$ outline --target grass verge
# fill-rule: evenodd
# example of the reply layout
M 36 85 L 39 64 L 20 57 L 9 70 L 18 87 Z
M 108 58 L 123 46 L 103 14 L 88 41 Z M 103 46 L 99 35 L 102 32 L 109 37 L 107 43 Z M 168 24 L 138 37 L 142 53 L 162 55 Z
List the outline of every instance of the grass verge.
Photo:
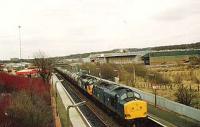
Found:
M 163 119 L 179 127 L 200 127 L 200 123 L 199 125 L 198 121 L 196 121 L 192 119 L 186 117 L 182 115 L 180 115 L 176 113 L 163 110 L 162 109 L 156 108 L 152 105 L 148 104 L 148 111 L 151 115 L 152 114 L 161 119 Z
M 57 97 L 58 101 L 57 99 L 58 105 L 58 111 L 60 118 L 62 126 L 63 127 L 67 127 L 67 120 L 66 122 L 67 118 L 67 115 L 65 107 L 59 94 L 58 95 L 58 99 Z

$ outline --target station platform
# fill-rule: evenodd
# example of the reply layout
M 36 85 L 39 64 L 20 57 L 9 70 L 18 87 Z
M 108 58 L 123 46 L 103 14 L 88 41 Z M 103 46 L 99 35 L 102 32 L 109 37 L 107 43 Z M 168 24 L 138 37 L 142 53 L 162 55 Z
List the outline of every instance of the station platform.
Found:
M 54 74 L 52 77 L 52 83 L 55 90 L 55 87 L 57 87 L 57 90 L 58 94 L 60 97 L 65 108 L 65 109 L 67 113 L 67 108 L 69 105 L 73 105 L 73 103 L 69 94 L 65 89 L 61 82 L 59 82 L 59 80 Z M 70 108 L 69 114 L 70 118 L 70 125 L 74 127 L 90 127 L 89 123 L 82 114 L 78 108 Z M 55 84 L 56 82 L 56 86 Z
M 174 112 L 169 111 L 164 109 L 162 109 L 151 104 L 148 104 L 148 112 L 149 116 L 156 120 L 157 121 L 158 121 L 167 127 L 200 127 L 200 121 L 195 120 L 182 115 L 178 114 Z

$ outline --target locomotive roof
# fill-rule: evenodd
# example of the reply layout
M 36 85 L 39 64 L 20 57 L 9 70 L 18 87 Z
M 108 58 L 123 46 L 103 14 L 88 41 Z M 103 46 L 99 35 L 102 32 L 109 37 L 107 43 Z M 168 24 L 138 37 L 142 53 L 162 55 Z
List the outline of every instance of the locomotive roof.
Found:
M 114 83 L 110 83 L 102 81 L 102 83 L 101 81 L 98 85 L 98 88 L 99 86 L 102 90 L 103 88 L 105 92 L 106 91 L 113 95 L 114 96 L 117 94 L 126 93 L 124 92 L 132 91 L 132 90 L 122 86 L 118 85 Z
M 99 87 L 104 88 L 102 89 L 107 89 L 111 91 L 113 91 L 122 87 L 118 85 L 113 83 L 103 82 L 104 81 L 100 82 Z

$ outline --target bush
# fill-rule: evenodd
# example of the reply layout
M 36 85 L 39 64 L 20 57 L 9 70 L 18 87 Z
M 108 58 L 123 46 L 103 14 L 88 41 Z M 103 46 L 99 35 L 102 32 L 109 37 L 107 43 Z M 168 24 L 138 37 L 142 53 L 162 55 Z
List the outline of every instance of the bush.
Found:
M 176 74 L 174 78 L 174 82 L 177 84 L 181 84 L 182 83 L 182 79 L 181 75 L 177 74 Z
M 114 67 L 110 64 L 104 64 L 100 65 L 100 70 L 101 76 L 104 80 L 105 79 L 109 80 L 114 81 L 114 76 L 115 78 L 116 74 L 114 70 Z
M 4 91 L 6 90 L 3 84 L 2 86 L 0 83 L 0 93 L 6 92 Z
M 164 84 L 165 85 L 170 83 L 170 79 L 169 79 L 166 77 L 165 77 L 159 73 L 151 71 L 152 72 L 148 72 L 150 73 L 147 77 L 150 82 L 158 84 Z
M 95 64 L 83 64 L 79 67 L 83 70 L 87 70 L 89 74 L 89 71 L 91 75 L 98 76 L 99 74 L 99 70 L 95 69 L 99 67 Z
M 137 64 L 136 66 L 135 64 L 135 72 L 137 76 L 139 76 L 143 77 L 143 78 L 147 75 L 148 71 L 145 67 L 146 66 L 142 65 Z
M 193 71 L 192 70 L 191 77 L 192 81 L 196 83 L 196 84 L 200 84 L 200 77 L 196 74 L 198 73 L 196 73 Z
M 138 76 L 145 77 L 146 76 L 148 71 L 147 70 L 144 65 L 138 64 L 125 64 L 124 67 L 125 70 L 130 73 L 134 73 L 135 70 L 135 74 Z
M 176 98 L 177 96 L 177 101 L 181 103 L 186 105 L 191 106 L 191 104 L 192 100 L 196 98 L 196 94 L 195 94 L 194 90 L 191 89 L 186 87 L 181 84 L 181 86 L 180 84 L 175 94 Z
M 87 70 L 92 75 L 99 77 L 99 74 L 101 74 L 101 78 L 109 80 L 114 81 L 114 77 L 118 76 L 116 75 L 118 74 L 114 71 L 117 66 L 113 64 L 109 64 L 105 63 L 103 64 L 98 64 L 100 65 L 94 64 L 83 64 L 79 67 L 83 70 Z
M 15 121 L 22 127 L 47 127 L 52 120 L 51 107 L 51 106 L 47 104 L 47 102 L 40 97 L 36 95 L 29 92 L 21 91 L 20 92 L 16 92 L 12 93 L 11 100 L 12 100 L 11 105 L 10 105 L 7 110 L 9 118 L 10 117 Z
M 189 58 L 190 64 L 193 65 L 199 65 L 200 63 L 200 57 L 194 56 L 190 57 Z
M 12 92 L 13 90 L 17 91 L 24 90 L 34 92 L 34 94 L 36 94 L 42 97 L 46 98 L 46 100 L 50 102 L 49 89 L 49 84 L 44 83 L 44 81 L 42 79 L 38 78 L 28 78 L 15 76 L 0 72 L 0 86 L 2 90 L 8 92 Z

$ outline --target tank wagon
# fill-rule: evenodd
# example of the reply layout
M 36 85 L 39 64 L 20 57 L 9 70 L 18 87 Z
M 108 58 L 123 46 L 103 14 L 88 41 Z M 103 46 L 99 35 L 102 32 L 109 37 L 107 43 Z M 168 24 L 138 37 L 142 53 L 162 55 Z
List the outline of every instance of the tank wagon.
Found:
M 81 72 L 79 73 L 73 73 L 68 71 L 61 68 L 56 68 L 56 70 L 60 72 L 63 75 L 69 80 L 78 86 L 79 88 L 90 96 L 103 106 L 108 111 L 117 116 L 121 119 L 130 122 L 134 122 L 138 120 L 142 120 L 147 118 L 147 102 L 141 100 L 141 98 L 140 94 L 132 90 L 125 87 L 119 85 L 113 82 L 107 82 L 103 80 L 98 79 L 94 77 Z

